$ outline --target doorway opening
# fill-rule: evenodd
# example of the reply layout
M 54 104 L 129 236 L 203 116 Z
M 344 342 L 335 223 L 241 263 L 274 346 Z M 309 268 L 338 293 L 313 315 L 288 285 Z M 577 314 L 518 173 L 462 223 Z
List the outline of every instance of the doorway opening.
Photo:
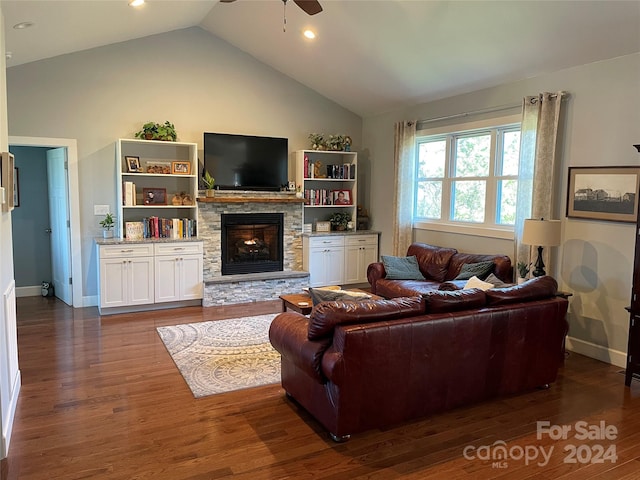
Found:
M 10 151 L 14 152 L 18 173 L 19 205 L 12 211 L 14 254 L 14 277 L 27 283 L 23 288 L 17 287 L 19 294 L 29 295 L 40 294 L 41 281 L 52 281 L 56 297 L 74 307 L 82 307 L 79 211 L 79 199 L 77 165 L 77 149 L 75 140 L 31 137 L 13 137 L 9 136 Z M 35 258 L 50 265 L 50 277 L 34 280 L 48 273 L 35 264 Z M 35 218 L 40 218 L 40 225 L 34 224 Z M 41 189 L 46 189 L 46 195 L 42 201 L 44 193 Z M 29 222 L 24 222 L 25 217 L 30 218 Z M 44 260 L 49 252 L 49 261 Z M 27 161 L 27 167 L 21 160 Z

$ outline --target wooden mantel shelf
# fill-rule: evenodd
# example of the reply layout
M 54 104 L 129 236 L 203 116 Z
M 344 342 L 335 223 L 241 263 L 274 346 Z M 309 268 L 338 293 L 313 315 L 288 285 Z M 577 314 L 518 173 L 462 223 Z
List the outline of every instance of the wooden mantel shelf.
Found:
M 245 203 L 249 202 L 262 203 L 304 203 L 304 198 L 298 198 L 294 196 L 273 197 L 261 196 L 215 196 L 213 197 L 198 197 L 196 201 L 203 203 Z

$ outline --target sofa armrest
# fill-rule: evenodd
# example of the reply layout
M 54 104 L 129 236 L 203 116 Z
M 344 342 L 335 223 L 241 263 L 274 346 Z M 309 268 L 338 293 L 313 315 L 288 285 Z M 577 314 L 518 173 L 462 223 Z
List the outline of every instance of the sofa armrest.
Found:
M 367 279 L 371 286 L 371 293 L 376 294 L 376 284 L 377 280 L 382 279 L 386 277 L 386 273 L 383 262 L 376 262 L 370 264 L 367 269 Z
M 321 364 L 324 353 L 331 344 L 332 337 L 319 340 L 308 340 L 308 318 L 295 312 L 286 312 L 277 316 L 272 322 L 269 331 L 269 338 L 272 345 L 282 356 L 320 383 L 325 383 L 326 380 L 321 370 Z

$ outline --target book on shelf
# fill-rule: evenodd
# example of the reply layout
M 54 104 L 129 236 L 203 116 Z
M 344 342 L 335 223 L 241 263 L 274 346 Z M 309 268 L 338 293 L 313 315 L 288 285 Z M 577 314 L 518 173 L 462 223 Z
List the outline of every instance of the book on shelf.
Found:
M 192 238 L 197 236 L 197 220 L 188 218 L 161 218 L 153 216 L 141 219 L 143 238 L 172 238 L 176 239 L 185 238 Z
M 130 181 L 124 181 L 123 184 L 123 206 L 136 206 L 136 188 L 134 183 Z

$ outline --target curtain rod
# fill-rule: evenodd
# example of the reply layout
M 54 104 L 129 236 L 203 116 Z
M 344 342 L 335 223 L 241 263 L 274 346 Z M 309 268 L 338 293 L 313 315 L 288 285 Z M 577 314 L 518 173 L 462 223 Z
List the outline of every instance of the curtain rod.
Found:
M 426 124 L 433 122 L 457 118 L 464 117 L 472 115 L 477 115 L 486 113 L 490 113 L 507 110 L 514 109 L 522 106 L 522 102 L 517 104 L 505 105 L 494 107 L 468 112 L 461 113 L 445 116 L 437 117 L 429 119 L 419 120 L 416 123 L 416 128 L 419 129 Z

